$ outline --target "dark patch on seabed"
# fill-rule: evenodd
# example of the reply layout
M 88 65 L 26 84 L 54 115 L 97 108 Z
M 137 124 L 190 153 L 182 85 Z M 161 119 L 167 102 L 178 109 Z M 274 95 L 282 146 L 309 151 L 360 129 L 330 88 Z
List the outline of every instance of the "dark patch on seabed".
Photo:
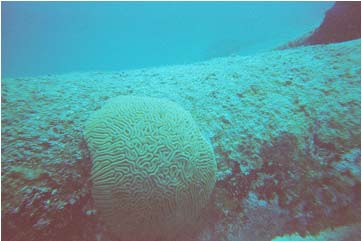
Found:
M 360 126 L 360 40 L 337 44 L 313 46 L 266 53 L 248 57 L 234 56 L 191 65 L 136 70 L 119 73 L 89 73 L 2 80 L 2 239 L 13 241 L 54 241 L 69 240 L 76 241 L 115 240 L 100 220 L 92 200 L 90 176 L 91 160 L 83 134 L 84 124 L 90 115 L 115 96 L 135 94 L 168 99 L 181 105 L 190 112 L 205 136 L 212 143 L 218 166 L 216 187 L 194 233 L 181 240 L 206 241 L 222 240 L 265 241 L 290 234 L 321 240 L 325 237 L 337 237 L 341 240 L 360 240 L 361 179 L 360 174 L 361 151 Z

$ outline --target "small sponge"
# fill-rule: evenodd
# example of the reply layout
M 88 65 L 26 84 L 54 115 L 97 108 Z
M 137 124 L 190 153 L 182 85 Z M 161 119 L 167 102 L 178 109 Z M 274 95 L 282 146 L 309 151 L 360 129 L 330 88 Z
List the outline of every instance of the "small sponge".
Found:
M 182 232 L 192 226 L 207 203 L 215 184 L 216 163 L 211 146 L 203 137 L 199 129 L 188 112 L 175 103 L 162 99 L 128 96 L 121 96 L 112 100 L 93 115 L 87 123 L 84 134 L 90 151 L 93 163 L 92 171 L 93 191 L 94 202 L 102 220 L 108 225 L 113 234 L 123 241 L 172 240 Z

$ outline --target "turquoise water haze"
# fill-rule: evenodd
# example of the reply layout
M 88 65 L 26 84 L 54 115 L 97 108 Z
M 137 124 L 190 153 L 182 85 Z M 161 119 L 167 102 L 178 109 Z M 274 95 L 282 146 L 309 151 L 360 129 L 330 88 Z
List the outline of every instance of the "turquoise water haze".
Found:
M 361 241 L 361 25 L 360 2 L 100 2 L 24 2 L 1 2 L 1 208 L 1 239 L 9 241 L 253 241 Z
M 101 71 L 120 70 L 163 65 L 191 63 L 215 57 L 229 55 L 234 53 L 249 54 L 273 48 L 313 29 L 319 25 L 323 18 L 325 10 L 332 6 L 333 2 L 132 2 L 2 2 L 2 77 L 15 77 L 85 71 Z

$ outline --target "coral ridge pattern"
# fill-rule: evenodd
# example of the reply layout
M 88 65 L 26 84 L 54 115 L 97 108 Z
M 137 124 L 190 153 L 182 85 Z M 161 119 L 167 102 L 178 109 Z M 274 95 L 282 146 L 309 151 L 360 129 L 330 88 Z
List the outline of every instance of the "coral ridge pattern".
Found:
M 206 206 L 215 184 L 216 163 L 211 146 L 203 137 L 199 129 L 188 112 L 175 103 L 162 99 L 128 96 L 121 96 L 113 99 L 100 110 L 95 113 L 86 124 L 85 135 L 93 161 L 92 174 L 93 187 L 92 192 L 96 207 L 99 211 L 102 219 L 117 237 L 120 237 L 122 241 L 131 240 L 172 240 L 181 231 L 198 219 L 201 210 Z

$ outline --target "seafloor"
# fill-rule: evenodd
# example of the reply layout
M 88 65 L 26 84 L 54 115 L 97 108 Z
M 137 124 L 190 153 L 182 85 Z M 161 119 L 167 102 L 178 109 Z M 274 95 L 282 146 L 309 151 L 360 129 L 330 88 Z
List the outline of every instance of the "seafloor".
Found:
M 91 163 L 82 135 L 84 124 L 91 113 L 102 107 L 107 100 L 118 95 L 136 95 L 166 98 L 176 102 L 189 111 L 213 146 L 218 162 L 217 184 L 200 230 L 184 240 L 211 241 L 329 240 L 360 240 L 360 196 L 361 114 L 360 85 L 361 61 L 360 40 L 335 44 L 321 45 L 278 51 L 267 52 L 253 56 L 234 56 L 186 65 L 160 67 L 118 72 L 97 72 L 10 79 L 2 79 L 2 237 L 8 241 L 69 240 L 109 240 L 107 231 L 98 221 L 97 213 L 93 206 L 88 179 Z

